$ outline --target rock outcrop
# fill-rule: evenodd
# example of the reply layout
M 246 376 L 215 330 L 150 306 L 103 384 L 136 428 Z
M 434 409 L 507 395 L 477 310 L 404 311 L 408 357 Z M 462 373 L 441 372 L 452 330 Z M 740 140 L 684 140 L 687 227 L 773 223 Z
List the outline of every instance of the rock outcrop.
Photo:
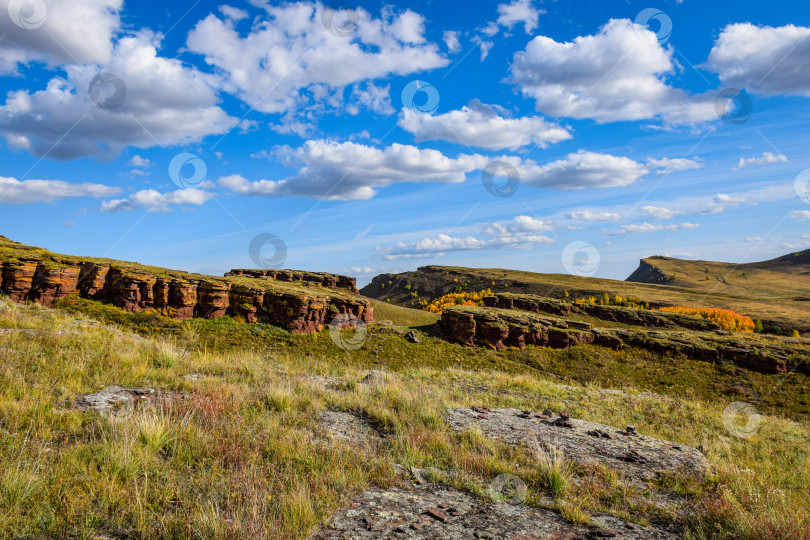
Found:
M 594 344 L 618 350 L 631 346 L 649 350 L 657 353 L 713 362 L 729 362 L 761 373 L 772 374 L 785 373 L 793 369 L 807 370 L 807 359 L 810 355 L 810 344 L 804 341 L 781 339 L 758 341 L 752 336 L 743 334 L 728 335 L 722 332 L 689 332 L 615 328 L 596 328 L 590 323 L 570 319 L 543 317 L 531 312 L 472 306 L 457 306 L 444 309 L 441 321 L 443 328 L 451 339 L 469 345 L 483 345 L 499 350 L 509 347 L 524 348 L 529 345 L 562 349 L 581 344 Z
M 661 540 L 677 538 L 673 534 L 648 527 L 642 527 L 608 515 L 592 516 L 590 525 L 578 525 L 567 522 L 561 514 L 551 510 L 488 500 L 451 487 L 439 484 L 427 484 L 419 487 L 407 488 L 395 487 L 386 489 L 374 487 L 354 497 L 330 519 L 327 526 L 314 534 L 316 540 L 395 538 L 463 540 L 473 539 L 510 540 L 552 539 L 588 540 L 602 538 L 620 538 L 628 540 Z
M 233 269 L 224 275 L 227 276 L 243 276 L 271 281 L 311 283 L 318 284 L 327 288 L 336 288 L 345 289 L 354 292 L 358 291 L 356 284 L 356 278 L 347 276 L 324 273 L 306 272 L 290 270 L 268 270 L 246 269 Z
M 6 294 L 15 302 L 33 301 L 50 307 L 57 299 L 74 295 L 111 304 L 130 312 L 154 311 L 168 317 L 181 320 L 197 317 L 210 319 L 228 315 L 242 318 L 247 322 L 272 322 L 283 326 L 295 334 L 319 331 L 338 315 L 368 323 L 373 322 L 373 311 L 368 300 L 357 295 L 353 278 L 288 270 L 274 271 L 235 270 L 220 278 L 103 259 L 81 259 L 54 254 L 41 249 L 12 242 L 0 236 L 0 293 Z
M 627 478 L 651 481 L 675 472 L 688 476 L 702 478 L 710 472 L 709 464 L 701 452 L 694 448 L 637 433 L 635 429 L 622 429 L 568 417 L 561 415 L 509 409 L 490 409 L 482 407 L 447 410 L 447 421 L 452 428 L 459 431 L 474 429 L 480 430 L 485 436 L 516 446 L 526 447 L 531 451 L 543 451 L 549 445 L 562 452 L 566 459 L 583 465 L 590 464 L 602 465 L 624 474 Z
M 513 309 L 564 316 L 574 314 L 584 315 L 602 320 L 643 327 L 664 328 L 674 328 L 678 327 L 698 331 L 716 331 L 722 329 L 715 322 L 695 316 L 672 312 L 664 311 L 635 309 L 627 307 L 581 303 L 571 303 L 551 298 L 532 295 L 525 295 L 506 293 L 500 293 L 483 299 L 485 306 L 506 309 Z

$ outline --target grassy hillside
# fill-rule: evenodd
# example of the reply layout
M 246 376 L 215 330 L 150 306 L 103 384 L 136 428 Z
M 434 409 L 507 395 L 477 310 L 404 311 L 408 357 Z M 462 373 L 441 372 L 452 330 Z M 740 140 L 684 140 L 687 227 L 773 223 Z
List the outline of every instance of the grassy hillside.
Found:
M 769 295 L 763 285 L 757 295 L 741 288 L 713 291 L 708 291 L 686 286 L 666 285 L 581 277 L 567 274 L 545 274 L 503 269 L 475 269 L 458 267 L 426 266 L 415 271 L 398 274 L 385 274 L 375 277 L 372 282 L 361 290 L 362 294 L 383 301 L 405 306 L 418 306 L 421 299 L 429 301 L 456 290 L 479 291 L 488 288 L 495 292 L 507 292 L 573 299 L 593 296 L 600 297 L 604 294 L 636 297 L 654 306 L 712 307 L 730 309 L 753 318 L 760 318 L 768 328 L 778 327 L 783 334 L 795 329 L 803 333 L 810 332 L 810 302 L 798 298 L 801 291 L 806 291 L 810 300 L 810 277 L 800 274 L 778 273 L 778 278 L 789 285 L 789 294 L 777 295 L 778 286 L 772 287 L 773 293 Z M 747 270 L 755 274 L 767 270 Z
M 639 268 L 627 280 L 636 282 L 664 284 L 673 286 L 698 289 L 710 293 L 720 293 L 757 298 L 810 302 L 810 249 L 767 261 L 737 265 L 729 263 L 706 261 L 693 261 L 659 256 L 643 259 Z
M 432 470 L 435 478 L 485 497 L 487 483 L 504 472 L 527 480 L 527 504 L 559 510 L 568 520 L 587 521 L 594 512 L 607 512 L 640 524 L 656 523 L 688 538 L 808 538 L 810 464 L 807 378 L 803 375 L 769 376 L 701 362 L 679 361 L 633 350 L 614 352 L 583 345 L 562 351 L 535 348 L 497 352 L 451 344 L 435 332 L 417 331 L 421 343 L 410 343 L 404 327 L 421 326 L 424 314 L 387 306 L 380 311 L 391 323 L 371 325 L 360 349 L 339 350 L 328 334 L 295 335 L 269 324 L 240 324 L 232 319 L 175 321 L 152 314 L 129 313 L 73 297 L 54 309 L 0 302 L 0 537 L 77 538 L 306 538 L 352 495 L 371 485 L 398 485 L 392 462 Z M 554 475 L 544 474 L 527 450 L 507 447 L 473 432 L 454 433 L 441 419 L 448 408 L 477 406 L 567 410 L 575 417 L 616 426 L 635 425 L 645 434 L 703 449 L 715 473 L 707 482 L 695 484 L 675 476 L 655 485 L 625 483 L 614 472 L 564 463 Z M 154 387 L 165 400 L 120 417 L 73 409 L 75 397 L 112 385 Z M 374 450 L 330 438 L 318 418 L 325 410 L 346 411 L 365 419 L 387 436 Z M 742 399 L 757 403 L 761 424 L 751 438 L 735 437 L 727 427 L 726 406 Z M 357 383 L 372 367 L 388 371 L 379 384 Z

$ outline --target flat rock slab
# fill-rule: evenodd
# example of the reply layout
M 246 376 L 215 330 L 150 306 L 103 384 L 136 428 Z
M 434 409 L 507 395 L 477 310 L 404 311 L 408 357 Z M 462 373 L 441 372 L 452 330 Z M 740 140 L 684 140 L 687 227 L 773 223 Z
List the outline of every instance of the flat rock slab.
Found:
M 83 395 L 76 398 L 73 403 L 73 408 L 85 411 L 96 411 L 100 413 L 116 416 L 125 416 L 131 413 L 139 402 L 145 402 L 158 404 L 170 401 L 185 396 L 177 393 L 156 392 L 154 389 L 145 387 L 131 387 L 111 386 L 105 388 L 98 392 Z
M 499 440 L 511 445 L 542 449 L 549 444 L 561 451 L 567 459 L 580 464 L 602 464 L 611 469 L 625 473 L 628 477 L 651 480 L 665 473 L 679 472 L 703 478 L 710 470 L 710 466 L 701 452 L 694 448 L 639 434 L 634 434 L 606 425 L 575 419 L 567 420 L 571 427 L 557 425 L 561 417 L 552 414 L 544 418 L 542 414 L 514 409 L 464 409 L 448 409 L 446 418 L 451 427 L 459 431 L 478 428 L 485 436 Z
M 504 540 L 580 540 L 605 538 L 665 540 L 677 538 L 668 533 L 631 524 L 610 516 L 594 516 L 590 526 L 576 525 L 566 522 L 559 513 L 549 510 L 489 501 L 438 483 L 416 488 L 372 488 L 352 498 L 347 505 L 331 518 L 328 526 L 315 533 L 314 538 L 320 540 L 383 538 L 396 538 L 464 540 L 477 539 Z
M 355 414 L 347 412 L 328 410 L 320 413 L 318 420 L 319 424 L 330 434 L 333 439 L 343 441 L 356 446 L 365 446 L 376 447 L 381 444 L 383 439 L 379 432 L 370 425 L 366 420 Z

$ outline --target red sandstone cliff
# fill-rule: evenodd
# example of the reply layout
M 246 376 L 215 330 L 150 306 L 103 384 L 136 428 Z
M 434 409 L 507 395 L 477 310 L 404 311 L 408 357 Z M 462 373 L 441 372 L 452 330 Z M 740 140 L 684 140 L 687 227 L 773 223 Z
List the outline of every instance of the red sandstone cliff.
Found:
M 213 318 L 229 315 L 242 317 L 248 322 L 270 322 L 279 324 L 296 333 L 318 332 L 339 314 L 368 323 L 373 321 L 373 312 L 368 300 L 357 295 L 354 278 L 321 273 L 302 272 L 289 270 L 234 270 L 219 278 L 163 269 L 156 269 L 118 261 L 77 258 L 54 254 L 41 249 L 12 242 L 0 236 L 0 291 L 16 302 L 32 301 L 51 306 L 56 299 L 75 295 L 112 304 L 130 312 L 154 310 L 166 316 L 180 320 L 196 317 Z

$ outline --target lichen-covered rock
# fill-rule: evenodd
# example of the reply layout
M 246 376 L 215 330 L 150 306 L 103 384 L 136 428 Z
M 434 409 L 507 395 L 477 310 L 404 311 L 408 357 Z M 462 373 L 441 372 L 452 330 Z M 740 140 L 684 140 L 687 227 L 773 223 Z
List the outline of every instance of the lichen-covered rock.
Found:
M 197 288 L 197 304 L 195 312 L 195 317 L 210 319 L 221 317 L 227 314 L 229 303 L 229 289 L 228 284 L 211 281 L 200 281 Z
M 611 537 L 629 540 L 656 540 L 675 539 L 674 535 L 651 528 L 631 524 L 615 517 L 602 515 L 592 516 L 592 525 L 577 525 L 569 523 L 558 513 L 550 510 L 503 502 L 493 502 L 447 486 L 429 483 L 419 487 L 407 488 L 372 488 L 354 497 L 330 519 L 327 526 L 314 534 L 316 540 L 395 538 L 458 540 L 488 539 L 509 540 L 555 539 L 580 540 Z
M 572 418 L 562 418 L 558 415 L 546 415 L 511 409 L 465 409 L 448 409 L 446 419 L 453 429 L 460 431 L 477 428 L 486 436 L 516 446 L 521 446 L 534 450 L 541 450 L 549 445 L 562 452 L 567 459 L 580 464 L 597 463 L 623 473 L 629 477 L 645 480 L 652 480 L 662 475 L 677 472 L 701 478 L 710 473 L 710 466 L 701 452 L 694 448 L 643 435 L 636 432 Z
M 29 299 L 46 306 L 51 306 L 57 298 L 65 297 L 76 291 L 81 270 L 80 266 L 75 262 L 66 263 L 49 265 L 38 264 L 32 283 Z
M 376 448 L 382 443 L 383 439 L 380 432 L 375 429 L 365 418 L 353 413 L 341 411 L 328 410 L 321 412 L 318 418 L 318 423 L 330 436 L 333 440 L 345 442 L 350 445 L 366 448 Z
M 168 284 L 168 303 L 170 315 L 180 320 L 185 320 L 194 317 L 197 304 L 197 284 L 181 279 L 172 279 Z
M 131 387 L 127 388 L 118 386 L 111 386 L 103 389 L 98 392 L 80 396 L 75 399 L 73 405 L 77 409 L 87 411 L 91 410 L 101 413 L 110 413 L 114 415 L 123 415 L 131 412 L 134 408 L 136 401 L 145 400 L 149 397 L 155 395 L 155 390 L 151 388 L 139 387 Z
M 3 262 L 2 267 L 2 285 L 0 285 L 0 290 L 11 298 L 14 302 L 22 302 L 26 300 L 31 289 L 33 279 L 40 259 L 26 258 L 18 258 Z

